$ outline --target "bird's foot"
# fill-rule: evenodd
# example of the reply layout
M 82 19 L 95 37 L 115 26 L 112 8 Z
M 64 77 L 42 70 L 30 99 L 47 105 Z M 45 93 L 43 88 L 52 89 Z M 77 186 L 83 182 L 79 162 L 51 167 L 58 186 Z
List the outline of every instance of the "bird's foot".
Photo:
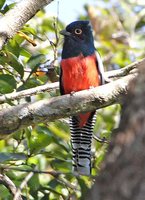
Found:
M 70 94 L 72 97 L 75 93 L 75 91 L 72 91 Z
M 108 145 L 109 141 L 105 138 L 107 137 L 99 138 L 99 137 L 94 135 L 93 138 L 98 142 L 103 143 L 107 143 Z
M 113 81 L 107 77 L 104 78 L 105 83 L 109 83 Z
M 94 86 L 90 86 L 89 89 L 91 89 L 96 88 Z

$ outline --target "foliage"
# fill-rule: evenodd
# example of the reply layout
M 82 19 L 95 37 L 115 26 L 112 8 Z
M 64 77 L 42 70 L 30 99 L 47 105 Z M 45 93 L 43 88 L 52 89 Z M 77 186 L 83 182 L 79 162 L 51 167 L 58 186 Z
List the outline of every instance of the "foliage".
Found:
M 68 120 L 60 120 L 46 124 L 42 123 L 16 132 L 10 137 L 5 140 L 0 140 L 0 167 L 5 174 L 20 188 L 25 179 L 32 171 L 33 175 L 29 181 L 22 187 L 22 192 L 24 199 L 84 199 L 86 193 L 93 183 L 93 177 L 75 177 L 71 170 L 71 150 Z M 52 16 L 48 16 L 46 11 L 42 10 L 25 25 L 21 31 L 10 40 L 0 53 L 0 94 L 6 94 L 14 91 L 18 91 L 44 84 L 53 80 L 48 71 L 55 65 L 53 71 L 55 76 L 59 74 L 59 67 L 58 60 L 60 56 L 60 52 L 62 40 L 59 36 L 58 31 L 64 27 L 63 23 L 57 20 Z M 132 0 L 108 1 L 99 0 L 96 7 L 85 5 L 86 12 L 86 16 L 79 16 L 78 19 L 89 19 L 92 23 L 96 40 L 95 44 L 103 58 L 106 70 L 114 69 L 125 66 L 136 59 L 144 56 L 144 50 L 145 46 L 144 39 L 145 3 L 141 2 L 140 3 Z M 119 120 L 119 113 L 120 109 L 119 105 L 114 105 L 98 111 L 97 120 L 94 132 L 101 137 L 105 137 L 109 140 L 113 129 L 116 128 Z M 101 164 L 107 150 L 107 145 L 99 143 L 93 140 L 93 151 L 92 155 L 93 161 L 93 176 L 98 174 Z M 32 101 L 45 98 L 49 98 L 60 94 L 55 92 L 41 94 L 19 101 L 8 102 L 1 106 L 1 108 L 21 103 L 25 101 Z M 6 200 L 13 199 L 7 188 L 0 184 L 0 200 Z M 4 0 L 0 1 L 1 12 L 4 13 L 14 5 L 6 5 Z M 43 74 L 44 68 L 47 73 Z

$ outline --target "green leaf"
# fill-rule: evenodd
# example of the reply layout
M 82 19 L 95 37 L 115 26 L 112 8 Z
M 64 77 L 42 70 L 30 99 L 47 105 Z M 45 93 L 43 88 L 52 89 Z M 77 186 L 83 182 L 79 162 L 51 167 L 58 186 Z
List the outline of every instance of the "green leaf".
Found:
M 31 33 L 33 35 L 37 35 L 37 34 L 36 30 L 28 25 L 25 25 L 22 30 L 24 33 Z
M 25 84 L 25 89 L 26 89 L 38 86 L 39 85 L 41 85 L 40 81 L 38 80 L 34 77 L 30 78 L 29 79 Z M 22 86 L 22 88 L 23 88 L 23 87 Z M 19 87 L 19 89 L 20 89 L 20 88 Z
M 5 48 L 8 49 L 6 50 L 12 53 L 17 57 L 19 57 L 20 51 L 20 47 L 16 40 L 14 38 L 10 40 L 9 41 Z
M 24 69 L 22 68 L 24 68 L 22 64 L 19 62 L 17 57 L 12 53 L 8 51 L 6 51 L 5 54 L 1 55 L 0 56 L 0 64 L 4 65 L 2 64 L 6 63 L 16 70 L 21 76 L 21 78 L 22 78 L 24 74 Z
M 33 176 L 29 181 L 28 183 L 31 187 L 31 192 L 34 192 L 38 190 L 40 186 L 39 177 L 39 176 L 40 175 L 37 174 L 33 175 Z
M 19 153 L 0 153 L 0 163 L 2 163 L 8 161 L 25 160 L 26 160 L 26 158 L 25 154 Z
M 49 145 L 49 143 L 50 145 L 52 141 L 52 137 L 48 129 L 40 126 L 38 127 L 37 128 L 37 129 L 33 131 L 33 135 L 34 134 L 29 140 L 28 138 L 28 143 L 31 153 L 35 153 L 40 151 L 41 150 L 45 147 Z
M 24 68 L 22 64 L 20 63 L 15 55 L 9 52 L 8 55 L 9 60 L 8 63 L 12 65 L 10 66 L 13 67 L 21 76 L 22 78 L 24 74 Z
M 12 75 L 5 74 L 1 74 L 0 77 L 0 93 L 4 94 L 7 93 L 13 92 L 13 91 L 16 87 L 16 81 Z
M 63 195 L 62 194 L 54 189 L 54 187 L 53 187 L 45 186 L 47 187 L 42 187 L 42 191 L 47 190 L 53 193 L 58 195 L 59 196 Z M 57 187 L 57 183 L 56 181 L 56 185 Z M 54 181 L 55 181 L 55 180 L 54 179 Z
M 82 200 L 85 199 L 86 194 L 88 190 L 87 184 L 84 182 L 86 181 L 80 178 L 78 178 L 78 182 L 81 188 L 81 192 L 82 196 L 81 198 Z M 86 176 L 86 178 L 87 178 L 87 177 Z
M 23 48 L 21 48 L 20 51 L 20 55 L 25 56 L 23 57 L 30 58 L 31 57 L 31 53 L 25 49 Z
M 27 64 L 32 70 L 30 74 L 33 74 L 35 71 L 36 73 L 36 71 L 40 64 L 42 64 L 45 60 L 45 55 L 43 54 L 39 54 L 31 56 L 27 63 Z
M 2 8 L 5 2 L 5 0 L 0 0 L 0 10 Z
M 5 13 L 12 8 L 13 8 L 16 3 L 12 3 L 8 5 L 7 4 L 5 5 L 3 10 L 2 11 L 3 15 Z
M 10 199 L 11 197 L 11 195 L 9 191 L 4 185 L 0 184 L 0 198 L 1 200 L 4 199 Z
M 43 61 L 44 63 L 45 56 L 42 54 L 37 54 L 39 55 L 35 55 L 31 56 L 31 57 L 28 61 L 27 63 L 30 68 L 34 69 L 34 68 L 39 66 L 39 63 L 40 65 Z

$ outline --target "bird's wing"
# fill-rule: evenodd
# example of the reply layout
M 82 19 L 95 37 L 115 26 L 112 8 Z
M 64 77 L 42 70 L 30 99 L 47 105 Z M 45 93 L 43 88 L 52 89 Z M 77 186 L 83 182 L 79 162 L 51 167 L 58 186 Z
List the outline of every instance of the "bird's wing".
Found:
M 105 76 L 104 67 L 102 61 L 102 60 L 99 53 L 96 51 L 97 64 L 100 76 L 101 81 L 101 85 L 103 85 L 104 84 L 106 79 Z
M 59 83 L 60 94 L 62 95 L 66 94 L 64 92 L 63 82 L 62 84 L 62 70 L 60 65 L 60 70 Z

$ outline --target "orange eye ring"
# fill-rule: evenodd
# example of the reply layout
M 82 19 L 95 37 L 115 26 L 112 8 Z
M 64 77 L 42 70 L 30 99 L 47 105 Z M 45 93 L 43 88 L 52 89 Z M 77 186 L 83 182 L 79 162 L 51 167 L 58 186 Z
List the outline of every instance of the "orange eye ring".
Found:
M 81 35 L 82 34 L 82 30 L 80 29 L 75 29 L 75 31 L 74 31 L 76 35 Z

